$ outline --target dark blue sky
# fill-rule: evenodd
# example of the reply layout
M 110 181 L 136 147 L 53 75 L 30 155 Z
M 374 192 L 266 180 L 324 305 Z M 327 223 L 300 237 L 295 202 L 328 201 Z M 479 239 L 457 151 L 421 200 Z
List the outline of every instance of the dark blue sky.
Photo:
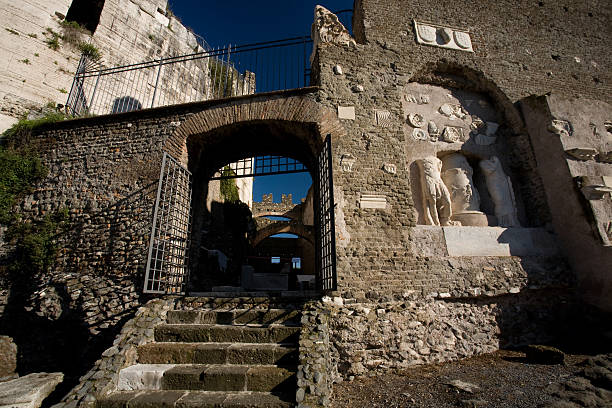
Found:
M 170 7 L 173 13 L 180 18 L 183 23 L 205 39 L 213 47 L 247 44 L 310 35 L 310 28 L 314 18 L 314 8 L 318 3 L 332 11 L 352 9 L 354 0 L 296 0 L 250 1 L 236 0 L 230 1 L 170 0 Z M 253 196 L 255 201 L 260 201 L 263 193 L 273 193 L 275 202 L 280 202 L 282 193 L 292 193 L 294 202 L 299 203 L 301 198 L 304 198 L 311 183 L 310 175 L 306 173 L 284 175 L 257 177 L 254 182 Z M 350 20 L 350 14 L 340 15 L 341 21 Z
M 241 0 L 223 1 L 215 0 L 211 1 L 193 0 L 169 0 L 170 6 L 173 13 L 180 18 L 182 22 L 204 38 L 211 46 L 216 47 L 230 44 L 237 45 L 309 35 L 314 13 L 315 6 L 319 4 L 333 11 L 353 8 L 353 0 L 285 0 L 259 1 L 255 0 L 247 1 Z

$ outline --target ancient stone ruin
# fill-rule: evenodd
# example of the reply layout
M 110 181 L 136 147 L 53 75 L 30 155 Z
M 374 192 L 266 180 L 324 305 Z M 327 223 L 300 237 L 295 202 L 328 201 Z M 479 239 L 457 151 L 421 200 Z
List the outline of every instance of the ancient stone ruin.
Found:
M 258 93 L 260 73 L 224 71 L 230 91 L 187 104 L 175 104 L 62 121 L 36 127 L 27 141 L 49 171 L 13 208 L 25 220 L 40 221 L 64 207 L 69 227 L 54 234 L 58 249 L 49 268 L 25 282 L 4 274 L 0 286 L 1 335 L 10 336 L 18 347 L 17 373 L 64 372 L 56 407 L 192 406 L 202 401 L 223 406 L 329 406 L 333 384 L 355 376 L 460 359 L 509 347 L 564 341 L 611 342 L 603 328 L 612 312 L 612 128 L 610 52 L 599 34 L 609 29 L 609 7 L 588 9 L 582 2 L 469 2 L 355 0 L 350 32 L 335 14 L 320 6 L 316 7 L 309 85 Z M 220 191 L 237 186 L 231 177 L 256 177 L 255 164 L 240 175 L 235 163 L 256 163 L 258 157 L 289 158 L 304 165 L 313 185 L 304 203 L 254 199 L 246 181 L 232 207 Z M 263 272 L 244 260 L 283 258 L 299 258 L 303 274 L 290 265 L 267 265 Z M 302 240 L 269 247 L 257 245 L 276 232 L 297 234 Z M 93 40 L 102 39 L 106 8 L 122 2 L 105 1 Z M 132 2 L 158 19 L 158 1 Z M 46 6 L 46 15 L 67 10 L 69 1 Z M 10 254 L 14 243 L 3 237 L 0 254 Z M 239 80 L 248 82 L 248 92 L 237 92 Z M 83 108 L 88 100 L 76 98 Z

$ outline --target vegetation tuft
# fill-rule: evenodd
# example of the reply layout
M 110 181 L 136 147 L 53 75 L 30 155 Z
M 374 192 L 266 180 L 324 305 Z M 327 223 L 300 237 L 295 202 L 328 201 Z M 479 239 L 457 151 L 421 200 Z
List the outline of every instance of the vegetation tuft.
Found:
M 46 272 L 54 262 L 58 252 L 58 248 L 56 240 L 57 234 L 67 229 L 68 223 L 68 209 L 63 209 L 46 216 L 41 220 L 37 221 L 16 221 L 11 224 L 7 230 L 6 235 L 7 241 L 13 245 L 14 249 L 7 267 L 8 272 L 13 276 L 17 276 L 26 277 L 36 275 Z
M 239 201 L 239 195 L 237 186 L 234 179 L 224 179 L 226 178 L 220 180 L 220 187 L 221 197 L 223 198 L 224 202 L 231 203 Z M 225 166 L 222 172 L 222 176 L 235 176 L 234 172 L 229 166 Z
M 77 47 L 81 52 L 83 55 L 87 56 L 90 60 L 94 61 L 98 61 L 101 57 L 101 53 L 99 49 L 94 45 L 90 43 L 84 42 L 79 42 Z

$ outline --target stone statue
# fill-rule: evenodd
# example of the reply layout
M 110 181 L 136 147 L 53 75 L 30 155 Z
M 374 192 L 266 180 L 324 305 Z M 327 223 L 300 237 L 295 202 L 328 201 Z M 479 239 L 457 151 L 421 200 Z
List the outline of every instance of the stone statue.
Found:
M 442 167 L 442 162 L 437 158 L 432 156 L 417 161 L 421 175 L 421 183 L 422 203 L 424 214 L 424 221 L 426 225 L 450 225 L 451 209 L 451 201 L 449 193 L 445 185 L 440 176 L 440 172 Z
M 487 160 L 482 160 L 479 165 L 485 176 L 487 188 L 495 206 L 495 213 L 499 226 L 506 227 L 516 227 L 520 226 L 517 216 L 517 211 L 515 198 L 510 179 L 504 172 L 498 157 L 493 156 Z
M 448 189 L 450 194 L 452 206 L 452 220 L 460 222 L 464 226 L 489 226 L 489 221 L 486 215 L 480 211 L 480 197 L 472 179 L 473 174 L 473 170 L 465 157 L 459 153 L 452 153 L 442 158 L 442 178 Z
M 458 153 L 454 153 L 443 157 L 443 171 L 442 176 L 445 183 L 448 188 L 451 195 L 452 207 L 453 213 L 459 213 L 467 211 L 479 211 L 480 207 L 480 197 L 474 185 L 472 178 L 473 174 L 473 170 L 463 155 Z
M 311 29 L 311 35 L 313 42 L 313 52 L 311 56 L 311 62 L 314 57 L 315 51 L 318 44 L 325 43 L 332 43 L 340 45 L 355 46 L 356 42 L 351 36 L 349 32 L 339 20 L 337 16 L 324 7 L 317 5 L 315 9 L 314 22 Z

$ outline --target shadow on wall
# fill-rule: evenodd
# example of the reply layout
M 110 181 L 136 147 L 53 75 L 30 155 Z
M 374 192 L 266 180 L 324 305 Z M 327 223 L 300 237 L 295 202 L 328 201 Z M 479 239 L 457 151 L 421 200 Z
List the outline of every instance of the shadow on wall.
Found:
M 142 104 L 136 99 L 132 97 L 128 96 L 122 96 L 124 97 L 116 98 L 113 102 L 111 112 L 112 114 L 119 113 L 128 112 L 142 109 Z
M 0 332 L 13 338 L 18 347 L 17 372 L 21 375 L 37 372 L 64 372 L 64 380 L 44 403 L 56 403 L 79 382 L 79 378 L 89 370 L 100 356 L 112 343 L 126 321 L 132 318 L 138 307 L 149 299 L 142 291 L 148 246 L 153 203 L 157 186 L 154 181 L 109 206 L 98 208 L 98 202 L 92 199 L 83 212 L 72 216 L 69 229 L 57 238 L 61 254 L 52 271 L 36 276 L 10 276 L 11 286 L 4 313 L 0 322 Z
M 596 354 L 610 352 L 610 341 L 612 337 L 612 316 L 580 301 L 573 291 L 561 289 L 557 290 L 547 290 L 544 297 L 536 291 L 529 291 L 516 295 L 506 295 L 491 299 L 485 303 L 495 304 L 497 310 L 496 317 L 500 332 L 500 348 L 509 348 L 533 344 L 547 344 L 555 346 L 567 352 L 575 352 L 585 354 Z

